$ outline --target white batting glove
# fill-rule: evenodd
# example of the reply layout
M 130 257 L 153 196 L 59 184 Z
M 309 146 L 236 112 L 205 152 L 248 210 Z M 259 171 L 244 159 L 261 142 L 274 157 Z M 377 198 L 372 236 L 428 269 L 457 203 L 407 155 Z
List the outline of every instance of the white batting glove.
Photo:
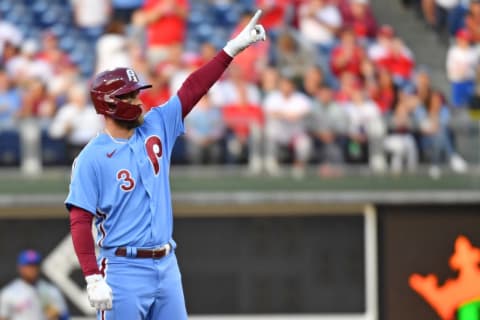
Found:
M 84 277 L 87 283 L 87 293 L 90 304 L 93 307 L 97 310 L 110 310 L 112 307 L 112 291 L 108 284 L 107 284 L 102 276 L 98 274 L 95 274 Z
M 235 37 L 227 42 L 227 43 L 223 50 L 230 56 L 233 57 L 252 44 L 260 40 L 265 41 L 266 39 L 266 34 L 265 30 L 263 26 L 257 23 L 262 13 L 262 10 L 258 10 L 253 17 L 241 32 Z

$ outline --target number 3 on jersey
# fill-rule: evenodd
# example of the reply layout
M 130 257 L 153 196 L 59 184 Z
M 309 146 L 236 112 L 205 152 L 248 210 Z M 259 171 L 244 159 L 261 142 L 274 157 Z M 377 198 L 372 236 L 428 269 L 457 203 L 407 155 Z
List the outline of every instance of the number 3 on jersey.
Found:
M 135 185 L 135 181 L 131 174 L 129 170 L 125 169 L 122 169 L 117 172 L 117 180 L 122 181 L 122 183 L 120 186 L 121 189 L 126 192 L 129 192 L 134 189 Z

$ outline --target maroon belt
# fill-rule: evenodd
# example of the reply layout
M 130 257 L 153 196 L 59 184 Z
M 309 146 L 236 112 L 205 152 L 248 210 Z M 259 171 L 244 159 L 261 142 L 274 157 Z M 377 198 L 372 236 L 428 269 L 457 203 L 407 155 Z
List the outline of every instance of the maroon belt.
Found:
M 161 248 L 149 249 L 138 249 L 137 248 L 135 257 L 140 258 L 152 258 L 157 259 L 162 258 L 167 255 L 167 254 L 170 250 L 170 245 L 168 245 Z M 127 255 L 127 248 L 123 247 L 120 247 L 116 249 L 115 254 L 117 256 L 121 256 L 126 257 Z

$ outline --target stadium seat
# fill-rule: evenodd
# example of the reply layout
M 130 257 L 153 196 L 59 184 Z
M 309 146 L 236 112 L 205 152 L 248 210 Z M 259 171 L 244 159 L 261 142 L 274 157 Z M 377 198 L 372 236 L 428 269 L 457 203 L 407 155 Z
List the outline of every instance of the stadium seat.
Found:
M 66 147 L 65 143 L 63 139 L 52 139 L 48 134 L 47 130 L 42 130 L 41 136 L 42 164 L 45 166 L 66 165 L 67 161 L 66 152 Z
M 19 166 L 21 157 L 20 142 L 20 138 L 19 134 L 17 130 L 11 129 L 13 130 L 6 130 L 0 131 L 0 166 Z

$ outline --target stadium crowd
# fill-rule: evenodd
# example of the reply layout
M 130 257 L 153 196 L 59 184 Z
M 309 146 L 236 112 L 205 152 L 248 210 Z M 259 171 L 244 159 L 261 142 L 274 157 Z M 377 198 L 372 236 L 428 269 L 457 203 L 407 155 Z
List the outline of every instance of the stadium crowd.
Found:
M 465 173 L 468 165 L 456 150 L 450 122 L 456 109 L 466 108 L 473 100 L 477 74 L 478 53 L 472 43 L 477 43 L 477 35 L 468 27 L 480 20 L 480 4 L 472 0 L 464 14 L 466 28 L 460 27 L 453 33 L 455 39 L 449 51 L 446 71 L 452 83 L 451 103 L 446 97 L 451 95 L 432 87 L 429 68 L 417 65 L 412 51 L 390 25 L 378 25 L 368 0 L 252 0 L 248 1 L 126 0 L 72 0 L 68 3 L 56 0 L 66 8 L 64 15 L 72 15 L 71 26 L 92 49 L 89 53 L 95 58 L 91 68 L 77 62 L 62 45 L 59 29 L 45 27 L 34 37 L 26 37 L 18 25 L 8 21 L 8 9 L 0 19 L 0 130 L 12 130 L 24 119 L 35 118 L 51 139 L 64 139 L 70 163 L 80 149 L 102 128 L 102 118 L 96 115 L 88 97 L 88 85 L 93 73 L 118 66 L 131 67 L 155 89 L 143 91 L 141 97 L 146 109 L 162 104 L 175 92 L 190 72 L 211 58 L 230 36 L 242 28 L 256 7 L 263 10 L 262 23 L 267 30 L 269 41 L 258 44 L 238 56 L 223 77 L 198 104 L 186 120 L 186 134 L 177 148 L 183 162 L 198 164 L 213 163 L 246 164 L 252 173 L 281 174 L 281 163 L 291 163 L 293 177 L 303 177 L 307 165 L 318 165 L 318 173 L 323 176 L 340 176 L 345 165 L 365 163 L 375 172 L 415 172 L 420 162 L 427 164 L 432 177 L 437 177 L 445 164 L 456 172 Z M 431 0 L 418 0 L 419 6 Z M 406 6 L 416 2 L 404 0 Z

